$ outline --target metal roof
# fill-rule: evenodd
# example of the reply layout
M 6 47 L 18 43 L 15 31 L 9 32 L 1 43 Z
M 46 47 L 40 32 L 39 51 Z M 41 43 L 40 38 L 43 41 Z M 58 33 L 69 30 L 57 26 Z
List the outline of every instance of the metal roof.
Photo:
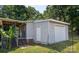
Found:
M 70 25 L 69 23 L 56 20 L 52 19 L 47 19 L 43 20 L 28 20 L 27 23 L 30 22 L 36 22 L 34 23 L 41 22 L 46 22 L 44 21 L 48 22 L 46 21 L 50 22 L 59 23 L 59 24 Z

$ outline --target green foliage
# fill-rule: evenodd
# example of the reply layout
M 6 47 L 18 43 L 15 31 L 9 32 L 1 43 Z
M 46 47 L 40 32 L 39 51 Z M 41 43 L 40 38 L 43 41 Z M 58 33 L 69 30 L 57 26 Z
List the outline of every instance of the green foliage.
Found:
M 9 38 L 9 37 L 6 33 L 8 32 L 6 32 L 1 28 L 0 29 L 0 34 L 4 37 Z
M 0 17 L 7 18 L 15 19 L 20 20 L 32 20 L 39 19 L 43 18 L 41 14 L 40 15 L 39 11 L 35 10 L 36 9 L 30 6 L 26 7 L 23 5 L 4 5 L 2 9 L 0 11 Z
M 11 39 L 15 38 L 15 32 L 14 34 L 15 30 L 13 27 L 10 27 L 9 31 L 8 32 L 9 38 Z
M 6 17 L 4 18 L 8 17 L 6 18 L 16 19 L 23 20 L 27 19 L 27 13 L 26 15 L 27 11 L 27 10 L 25 6 L 21 5 L 4 5 L 1 11 L 2 13 L 2 17 Z
M 7 38 L 6 42 L 7 40 L 7 48 L 10 49 L 11 49 L 11 39 L 12 41 L 15 37 L 15 29 L 14 28 L 10 26 L 9 30 L 8 31 L 4 31 L 1 27 L 0 30 L 0 34 L 5 38 Z
M 62 21 L 64 21 L 66 17 L 66 11 L 67 13 L 66 7 L 68 6 L 60 5 L 55 5 L 51 6 L 53 5 L 48 5 L 45 11 L 44 12 L 44 17 L 47 18 L 51 18 L 56 19 Z

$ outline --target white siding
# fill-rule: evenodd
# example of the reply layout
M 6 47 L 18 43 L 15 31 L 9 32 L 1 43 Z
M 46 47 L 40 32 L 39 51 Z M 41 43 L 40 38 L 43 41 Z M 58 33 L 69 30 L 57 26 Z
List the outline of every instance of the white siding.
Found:
M 33 29 L 34 31 L 33 27 L 33 23 L 31 22 L 30 22 L 25 25 L 27 25 L 26 28 L 26 32 L 27 34 L 26 35 L 27 39 L 33 39 L 33 33 L 34 35 Z
M 54 31 L 54 24 L 52 22 L 48 22 L 48 35 L 49 33 L 48 43 L 51 44 L 55 42 L 54 36 L 55 38 Z
M 39 43 L 46 44 L 48 43 L 48 22 L 37 22 L 35 23 L 34 24 L 34 34 L 35 32 L 34 36 L 35 42 L 38 43 L 37 38 L 36 31 L 37 33 L 36 29 L 39 28 L 40 28 L 41 32 L 41 37 L 40 35 L 41 38 Z

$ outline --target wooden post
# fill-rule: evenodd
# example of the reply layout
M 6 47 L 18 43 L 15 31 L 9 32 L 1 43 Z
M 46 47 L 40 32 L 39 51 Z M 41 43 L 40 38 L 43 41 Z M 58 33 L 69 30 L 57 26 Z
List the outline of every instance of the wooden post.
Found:
M 2 47 L 2 36 L 0 32 L 0 34 L 1 38 L 0 36 L 1 44 L 1 49 Z M 2 28 L 2 21 L 0 19 L 0 28 Z
M 14 25 L 15 31 L 16 43 L 18 48 L 18 39 L 16 35 L 16 23 Z
M 2 45 L 3 41 L 3 36 L 1 34 L 1 48 L 3 49 Z M 3 30 L 3 23 L 1 21 L 1 27 Z
M 0 19 L 0 25 L 2 25 L 2 21 Z

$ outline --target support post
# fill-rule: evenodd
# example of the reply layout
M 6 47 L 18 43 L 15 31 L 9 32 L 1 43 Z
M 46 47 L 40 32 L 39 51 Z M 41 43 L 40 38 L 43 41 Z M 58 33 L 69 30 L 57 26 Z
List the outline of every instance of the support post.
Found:
M 15 33 L 16 43 L 18 48 L 18 39 L 16 33 L 16 23 L 14 23 Z

